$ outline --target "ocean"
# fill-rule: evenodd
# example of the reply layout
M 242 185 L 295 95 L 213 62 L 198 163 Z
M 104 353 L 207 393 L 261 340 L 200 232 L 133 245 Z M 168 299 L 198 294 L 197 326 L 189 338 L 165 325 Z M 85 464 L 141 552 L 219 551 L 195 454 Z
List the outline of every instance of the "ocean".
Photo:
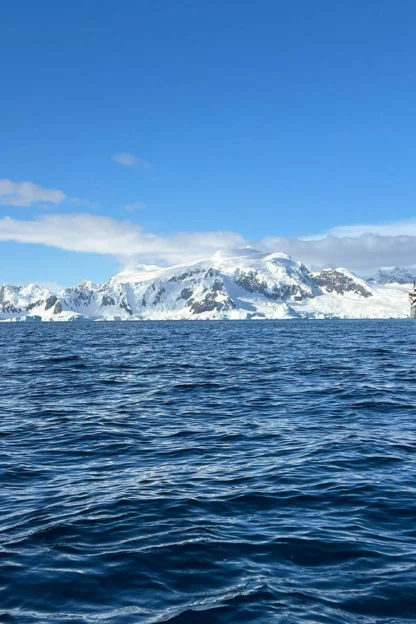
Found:
M 416 411 L 415 390 L 416 324 L 411 321 L 335 321 L 30 323 L 0 324 L 0 479 L 0 622 L 24 624 L 259 623 L 297 624 L 336 623 L 351 624 L 416 622 Z

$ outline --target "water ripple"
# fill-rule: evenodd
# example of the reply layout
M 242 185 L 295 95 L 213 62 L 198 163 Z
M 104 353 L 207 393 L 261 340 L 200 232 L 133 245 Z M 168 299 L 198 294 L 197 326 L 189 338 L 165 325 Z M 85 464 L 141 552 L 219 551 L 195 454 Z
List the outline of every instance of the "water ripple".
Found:
M 283 624 L 393 624 L 416 621 L 416 462 L 414 388 L 414 323 L 405 321 L 274 322 L 41 324 L 0 326 L 2 418 L 0 424 L 0 622 L 26 624 L 117 624 L 275 622 Z

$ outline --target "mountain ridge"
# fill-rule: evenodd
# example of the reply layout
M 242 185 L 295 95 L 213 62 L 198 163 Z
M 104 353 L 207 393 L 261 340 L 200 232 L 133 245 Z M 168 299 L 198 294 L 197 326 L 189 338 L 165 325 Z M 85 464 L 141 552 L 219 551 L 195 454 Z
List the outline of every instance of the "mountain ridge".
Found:
M 3 285 L 0 289 L 0 321 L 30 320 L 49 321 L 82 320 L 182 320 L 328 318 L 399 318 L 408 316 L 408 310 L 405 286 L 366 280 L 343 268 L 328 268 L 314 272 L 304 264 L 294 260 L 283 252 L 265 253 L 249 248 L 228 251 L 218 250 L 211 258 L 165 268 L 157 265 L 141 265 L 123 270 L 101 285 L 87 280 L 56 293 L 35 284 L 24 286 Z
M 377 273 L 367 280 L 371 283 L 380 284 L 408 284 L 416 282 L 416 267 L 399 267 L 397 266 L 389 269 L 384 268 L 380 268 Z

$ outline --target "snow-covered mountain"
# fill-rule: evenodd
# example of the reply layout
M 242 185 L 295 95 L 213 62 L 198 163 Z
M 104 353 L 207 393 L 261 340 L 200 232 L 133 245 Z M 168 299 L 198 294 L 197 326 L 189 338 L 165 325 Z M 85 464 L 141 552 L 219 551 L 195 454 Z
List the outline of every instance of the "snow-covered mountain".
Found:
M 369 283 L 343 268 L 314 272 L 282 253 L 267 254 L 248 248 L 227 252 L 220 251 L 207 260 L 167 268 L 153 265 L 140 265 L 117 274 L 103 285 L 87 281 L 56 294 L 35 285 L 20 287 L 4 285 L 0 290 L 0 320 L 40 320 L 44 321 L 85 320 L 250 319 L 323 318 L 377 318 L 406 317 L 408 313 L 407 293 L 408 287 Z
M 0 318 L 5 315 L 13 316 L 28 313 L 32 310 L 39 307 L 44 307 L 51 295 L 49 291 L 34 284 L 30 284 L 26 286 L 15 286 L 4 284 L 0 289 Z
M 405 284 L 414 283 L 416 280 L 416 267 L 396 267 L 388 269 L 381 269 L 373 276 L 368 280 L 370 283 L 381 284 Z

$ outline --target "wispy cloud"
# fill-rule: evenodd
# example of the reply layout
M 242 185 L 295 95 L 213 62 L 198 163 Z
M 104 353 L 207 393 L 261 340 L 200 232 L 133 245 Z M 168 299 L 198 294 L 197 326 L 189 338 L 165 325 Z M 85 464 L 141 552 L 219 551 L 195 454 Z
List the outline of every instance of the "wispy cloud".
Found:
M 143 159 L 138 157 L 134 154 L 125 152 L 126 153 L 117 153 L 112 157 L 113 161 L 125 166 L 131 167 L 138 166 L 148 169 L 152 167 L 151 163 Z
M 90 209 L 95 210 L 101 208 L 101 206 L 99 203 L 88 200 L 88 199 L 76 197 L 68 197 L 67 200 L 71 205 L 79 209 L 80 210 L 86 210 Z
M 129 211 L 130 212 L 147 208 L 147 204 L 146 204 L 143 202 L 137 202 L 135 203 L 131 203 L 127 204 L 124 206 L 125 210 Z
M 407 235 L 416 236 L 416 219 L 408 219 L 410 220 L 393 221 L 380 224 L 364 224 L 340 226 L 332 228 L 328 231 L 328 234 L 337 237 L 357 237 L 366 234 L 371 234 L 383 236 L 396 236 Z
M 0 179 L 0 204 L 12 206 L 30 206 L 37 203 L 44 202 L 51 204 L 59 204 L 68 198 L 65 193 L 58 189 L 51 189 L 45 188 L 28 181 L 20 182 L 15 182 L 9 179 Z
M 410 235 L 401 235 L 385 236 L 377 234 L 364 234 L 354 237 L 350 236 L 338 237 L 329 235 L 319 238 L 306 240 L 297 238 L 291 238 L 269 237 L 261 241 L 261 248 L 268 251 L 282 250 L 298 260 L 304 262 L 308 265 L 323 266 L 343 266 L 359 273 L 371 272 L 381 266 L 391 266 L 396 265 L 411 266 L 416 264 L 416 236 Z
M 176 233 L 171 235 L 163 236 L 143 231 L 139 226 L 129 221 L 120 221 L 107 217 L 95 216 L 88 214 L 62 214 L 56 215 L 48 214 L 33 220 L 23 220 L 6 217 L 0 220 L 0 240 L 14 241 L 22 243 L 35 243 L 77 252 L 87 252 L 112 255 L 122 258 L 136 257 L 142 261 L 161 261 L 171 264 L 194 260 L 207 256 L 222 248 L 242 247 L 246 241 L 242 236 L 231 232 Z
M 283 251 L 309 265 L 322 266 L 328 265 L 345 266 L 358 272 L 366 272 L 384 266 L 416 264 L 416 235 L 401 232 L 399 224 L 389 224 L 394 234 L 378 234 L 366 233 L 356 236 L 343 236 L 325 235 L 321 238 L 307 240 L 296 238 L 270 237 L 259 240 L 248 239 L 235 232 L 189 232 L 160 235 L 145 231 L 139 226 L 129 221 L 118 221 L 112 218 L 87 214 L 47 214 L 32 220 L 24 220 L 7 217 L 0 219 L 0 240 L 40 244 L 76 252 L 86 252 L 116 256 L 123 262 L 160 262 L 171 264 L 193 261 L 210 256 L 219 249 L 241 248 L 248 245 L 267 252 Z

